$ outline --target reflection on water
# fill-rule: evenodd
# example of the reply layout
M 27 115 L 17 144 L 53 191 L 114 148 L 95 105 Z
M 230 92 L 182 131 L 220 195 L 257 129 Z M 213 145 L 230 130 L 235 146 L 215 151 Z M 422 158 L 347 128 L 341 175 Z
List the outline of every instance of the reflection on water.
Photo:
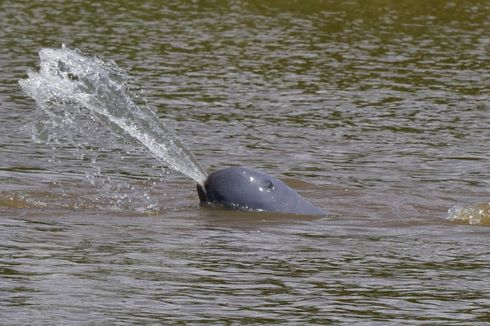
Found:
M 490 36 L 490 5 L 484 1 L 414 1 L 407 2 L 353 1 L 227 1 L 116 3 L 107 2 L 53 3 L 10 1 L 0 2 L 0 238 L 0 315 L 13 324 L 125 324 L 168 323 L 394 324 L 407 323 L 452 325 L 488 323 L 490 290 L 484 276 L 488 274 L 488 206 L 490 162 L 488 156 Z M 16 81 L 26 78 L 26 69 L 38 70 L 40 48 L 59 48 L 62 43 L 108 60 L 112 59 L 131 75 L 156 113 L 210 171 L 232 165 L 246 165 L 286 180 L 305 197 L 334 214 L 328 218 L 308 219 L 200 209 L 194 183 L 180 175 L 159 170 L 160 165 L 139 148 L 124 146 L 107 132 L 97 137 L 103 145 L 81 157 L 72 145 L 47 146 L 31 141 L 36 105 L 23 94 Z

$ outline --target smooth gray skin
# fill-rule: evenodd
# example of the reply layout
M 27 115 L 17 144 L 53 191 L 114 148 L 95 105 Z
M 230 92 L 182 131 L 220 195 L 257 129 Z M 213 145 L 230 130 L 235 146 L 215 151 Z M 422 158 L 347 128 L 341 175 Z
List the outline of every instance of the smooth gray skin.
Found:
M 201 203 L 222 206 L 228 208 L 247 210 L 258 210 L 272 212 L 288 213 L 306 215 L 326 215 L 326 212 L 303 199 L 298 193 L 281 181 L 258 171 L 242 167 L 230 167 L 209 174 L 204 184 L 204 188 L 198 184 L 197 189 Z

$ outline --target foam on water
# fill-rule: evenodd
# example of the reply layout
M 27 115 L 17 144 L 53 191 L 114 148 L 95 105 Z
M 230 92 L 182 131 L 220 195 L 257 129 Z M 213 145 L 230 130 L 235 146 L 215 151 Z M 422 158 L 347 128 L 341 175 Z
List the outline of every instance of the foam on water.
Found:
M 474 225 L 490 225 L 490 203 L 479 203 L 479 204 L 463 206 L 455 206 L 451 207 L 448 211 L 448 219 L 455 222 Z
M 172 169 L 186 175 L 202 185 L 206 177 L 206 172 L 175 135 L 170 132 L 147 104 L 139 104 L 135 101 L 136 95 L 130 89 L 131 78 L 113 62 L 105 62 L 97 58 L 84 56 L 78 51 L 62 46 L 61 50 L 46 48 L 39 51 L 40 61 L 40 68 L 38 72 L 28 71 L 28 78 L 18 81 L 24 92 L 35 100 L 40 118 L 37 123 L 36 139 L 47 142 L 64 143 L 63 134 L 77 132 L 88 138 L 93 130 L 81 126 L 85 120 L 97 121 L 97 128 L 104 127 L 110 132 L 137 146 L 141 145 L 156 158 Z

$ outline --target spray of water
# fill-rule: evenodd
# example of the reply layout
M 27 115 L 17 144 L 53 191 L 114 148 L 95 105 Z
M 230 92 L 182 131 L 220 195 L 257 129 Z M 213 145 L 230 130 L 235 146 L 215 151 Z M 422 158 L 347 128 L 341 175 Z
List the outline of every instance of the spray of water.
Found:
M 38 139 L 48 141 L 50 137 L 60 141 L 62 137 L 53 132 L 61 125 L 70 124 L 75 127 L 85 119 L 96 121 L 99 126 L 104 126 L 106 130 L 121 137 L 126 141 L 137 145 L 141 145 L 157 159 L 169 167 L 191 178 L 201 185 L 206 178 L 206 173 L 195 158 L 182 144 L 179 139 L 170 132 L 147 104 L 137 105 L 134 94 L 128 87 L 131 79 L 126 73 L 113 62 L 105 62 L 97 58 L 84 56 L 78 51 L 62 46 L 62 49 L 43 49 L 39 51 L 40 61 L 40 72 L 28 71 L 28 78 L 18 81 L 24 92 L 35 100 L 38 113 L 48 118 L 38 120 Z M 78 132 L 91 132 L 78 127 Z M 43 130 L 50 130 L 49 135 L 43 135 Z

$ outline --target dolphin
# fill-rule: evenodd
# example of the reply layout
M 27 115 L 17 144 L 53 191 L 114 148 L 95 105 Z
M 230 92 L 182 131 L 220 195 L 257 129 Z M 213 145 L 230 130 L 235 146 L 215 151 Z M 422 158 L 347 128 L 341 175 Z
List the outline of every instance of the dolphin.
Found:
M 208 175 L 203 185 L 197 184 L 197 191 L 202 205 L 209 205 L 241 210 L 245 210 L 310 215 L 328 215 L 325 211 L 315 206 L 304 199 L 294 190 L 281 181 L 264 173 L 243 167 L 230 167 L 216 171 Z

